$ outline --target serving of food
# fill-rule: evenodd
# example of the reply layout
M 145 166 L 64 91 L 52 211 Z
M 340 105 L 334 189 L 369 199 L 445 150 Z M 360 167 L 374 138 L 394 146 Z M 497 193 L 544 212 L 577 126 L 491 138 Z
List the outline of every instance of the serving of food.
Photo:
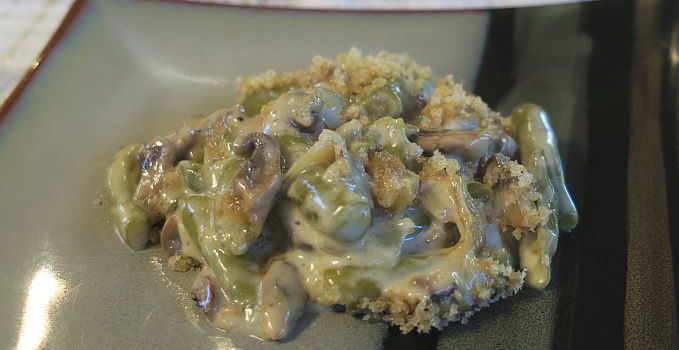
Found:
M 239 80 L 238 104 L 203 117 L 191 117 L 172 134 L 122 148 L 115 156 L 107 179 L 116 231 L 133 250 L 159 243 L 169 256 L 168 263 L 173 271 L 198 271 L 192 290 L 195 302 L 219 329 L 237 330 L 266 339 L 286 339 L 309 303 L 389 322 L 404 331 L 428 332 L 456 321 L 464 322 L 479 309 L 519 291 L 525 283 L 531 288 L 544 289 L 550 281 L 550 262 L 556 250 L 559 232 L 574 229 L 579 217 L 566 187 L 556 140 L 545 111 L 533 104 L 518 105 L 507 118 L 489 108 L 481 99 L 465 91 L 451 76 L 439 77 L 405 55 L 382 52 L 372 57 L 354 49 L 331 60 L 315 56 L 308 68 L 286 73 L 270 72 Z

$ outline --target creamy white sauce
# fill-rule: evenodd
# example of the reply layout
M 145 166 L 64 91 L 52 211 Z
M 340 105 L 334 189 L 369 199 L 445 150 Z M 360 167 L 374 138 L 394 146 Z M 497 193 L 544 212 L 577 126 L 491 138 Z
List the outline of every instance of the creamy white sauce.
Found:
M 462 177 L 455 159 L 464 160 L 460 154 L 442 155 L 441 173 L 421 179 L 418 199 L 405 212 L 391 213 L 373 203 L 363 159 L 353 159 L 345 139 L 359 138 L 373 147 L 397 155 L 408 168 L 421 162 L 422 148 L 407 138 L 415 131 L 401 120 L 384 116 L 366 128 L 355 119 L 336 132 L 331 130 L 344 124 L 339 114 L 347 105 L 338 94 L 317 86 L 313 95 L 291 90 L 263 106 L 260 113 L 250 118 L 241 106 L 219 110 L 202 119 L 192 119 L 174 134 L 146 146 L 159 153 L 143 168 L 140 181 L 132 175 L 140 146 L 133 146 L 118 154 L 108 176 L 119 233 L 137 249 L 148 241 L 148 228 L 158 215 L 176 210 L 177 228 L 181 242 L 181 254 L 203 263 L 194 287 L 199 303 L 218 328 L 236 330 L 266 339 L 282 339 L 288 336 L 309 302 L 319 305 L 341 304 L 384 317 L 430 317 L 409 328 L 437 326 L 468 317 L 473 311 L 499 298 L 515 293 L 522 286 L 524 274 L 512 268 L 519 264 L 528 271 L 527 284 L 542 290 L 550 280 L 550 260 L 556 248 L 557 235 L 541 227 L 517 240 L 507 232 L 502 232 L 497 220 L 503 215 L 498 204 L 471 198 L 467 190 L 468 179 Z M 291 145 L 279 171 L 272 190 L 252 200 L 262 212 L 237 212 L 245 197 L 233 198 L 234 189 L 248 192 L 244 182 L 232 181 L 247 162 L 236 149 L 243 136 L 259 131 L 278 141 L 303 142 L 319 139 L 310 148 Z M 476 129 L 478 120 L 448 118 L 444 127 L 455 130 Z M 447 312 L 415 316 L 416 311 L 436 305 L 435 298 L 447 299 Z M 265 222 L 253 230 L 233 215 L 249 215 L 250 222 Z M 147 211 L 135 207 L 141 201 Z M 489 146 L 481 143 L 477 148 L 484 150 Z M 436 154 L 427 161 L 435 163 Z

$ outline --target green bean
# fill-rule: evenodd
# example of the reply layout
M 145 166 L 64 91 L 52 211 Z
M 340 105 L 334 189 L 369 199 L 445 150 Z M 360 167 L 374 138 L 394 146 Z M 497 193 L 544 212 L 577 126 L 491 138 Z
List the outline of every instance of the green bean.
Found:
M 142 250 L 150 239 L 150 230 L 151 222 L 148 215 L 141 205 L 133 202 L 124 202 L 114 206 L 114 210 L 113 214 L 115 221 L 115 225 L 118 232 L 131 249 L 136 250 Z
M 290 85 L 282 85 L 270 89 L 262 88 L 257 89 L 244 98 L 242 105 L 247 115 L 254 116 L 258 114 L 261 110 L 262 106 L 273 100 L 277 98 L 283 93 L 290 89 Z
M 171 201 L 166 212 L 166 216 L 168 216 L 175 212 L 177 210 L 178 206 L 178 201 L 179 200 L 175 199 Z
M 491 197 L 493 192 L 490 186 L 486 184 L 471 180 L 467 185 L 467 189 L 471 197 L 481 199 L 487 199 Z
M 577 222 L 577 213 L 563 181 L 563 173 L 558 155 L 556 139 L 549 123 L 545 112 L 537 105 L 526 103 L 518 106 L 512 111 L 511 118 L 517 133 L 522 163 L 530 173 L 536 177 L 541 196 L 537 203 L 551 210 L 546 224 L 538 226 L 535 232 L 522 237 L 520 243 L 520 257 L 522 267 L 527 268 L 527 282 L 532 288 L 543 289 L 549 284 L 551 258 L 555 252 L 559 233 L 559 221 L 563 222 L 567 229 L 572 229 Z
M 222 239 L 214 228 L 213 205 L 208 197 L 194 196 L 182 199 L 178 209 L 178 226 L 182 240 L 182 253 L 184 253 L 184 246 L 187 242 L 192 242 L 194 246 L 198 246 L 199 253 L 203 260 L 213 272 L 221 288 L 229 300 L 250 305 L 256 302 L 259 272 L 257 266 L 243 257 L 235 256 L 222 244 Z
M 276 142 L 279 144 L 281 151 L 281 155 L 283 159 L 285 168 L 288 169 L 298 160 L 303 156 L 304 156 L 311 146 L 308 140 L 302 138 L 289 135 L 280 135 L 275 137 Z
M 185 160 L 179 162 L 177 166 L 179 172 L 181 176 L 184 186 L 188 188 L 192 191 L 197 193 L 202 192 L 205 188 L 203 177 L 203 167 L 201 164 L 194 162 Z
M 398 87 L 387 85 L 374 89 L 361 98 L 361 103 L 370 117 L 374 118 L 385 117 L 385 116 L 398 117 L 402 115 L 403 111 L 403 106 Z
M 509 266 L 510 264 L 510 254 L 506 248 L 498 248 L 500 249 L 496 249 L 491 252 L 491 257 L 492 257 L 499 262 L 504 265 Z
M 389 117 L 383 117 L 373 123 L 368 129 L 366 133 L 366 139 L 375 144 L 377 149 L 385 151 L 400 158 L 407 168 L 411 167 L 415 159 L 422 154 L 422 150 L 417 144 L 410 142 L 407 135 L 416 129 L 411 125 L 407 124 L 400 118 L 396 119 Z
M 121 149 L 114 157 L 114 162 L 109 169 L 108 176 L 108 187 L 114 200 L 119 201 L 131 201 L 141 175 L 140 167 L 142 146 L 138 144 L 133 144 Z
M 364 298 L 371 300 L 377 299 L 382 293 L 376 283 L 368 278 L 360 276 L 355 276 L 357 272 L 366 269 L 348 266 L 346 267 L 328 269 L 324 271 L 324 277 L 326 282 L 337 287 L 342 296 L 341 297 L 340 303 L 348 307 L 352 307 L 359 303 Z
M 290 184 L 286 195 L 294 202 L 301 203 L 309 193 L 310 187 L 315 185 L 321 181 L 321 177 L 325 169 L 318 165 L 313 164 L 297 175 Z
M 447 198 L 447 202 L 436 203 L 446 208 L 455 208 L 455 222 L 460 232 L 461 237 L 460 242 L 453 246 L 441 249 L 422 255 L 401 258 L 394 267 L 374 266 L 350 266 L 325 270 L 324 275 L 326 283 L 337 288 L 341 295 L 340 302 L 352 308 L 364 298 L 371 300 L 377 299 L 382 293 L 380 287 L 388 289 L 388 286 L 382 286 L 371 276 L 391 276 L 386 283 L 398 285 L 405 283 L 414 283 L 421 279 L 425 285 L 431 273 L 441 273 L 440 268 L 449 268 L 453 271 L 476 271 L 488 274 L 498 273 L 488 271 L 485 267 L 490 261 L 482 262 L 483 258 L 471 259 L 470 251 L 478 253 L 485 246 L 485 215 L 474 206 L 474 202 L 467 191 L 464 179 L 453 172 L 443 179 L 426 180 L 425 191 L 446 193 L 438 198 Z M 501 251 L 495 253 L 495 258 L 504 264 L 509 260 L 508 256 Z M 452 284 L 463 283 L 467 277 L 453 273 Z M 463 298 L 471 298 L 471 288 L 461 288 L 462 293 L 467 293 Z M 505 277 L 497 275 L 496 285 L 501 287 Z M 437 221 L 438 216 L 431 219 Z M 321 298 L 321 304 L 325 301 Z
M 272 262 L 262 280 L 259 307 L 256 312 L 262 317 L 254 317 L 262 319 L 264 326 L 264 334 L 267 339 L 281 339 L 285 338 L 289 335 L 298 319 L 303 315 L 306 298 L 306 293 L 297 269 L 289 263 L 279 260 Z
M 177 201 L 177 226 L 182 246 L 181 253 L 184 256 L 188 256 L 198 261 L 202 261 L 202 256 L 200 251 L 199 236 L 199 225 L 193 217 L 193 210 L 188 210 L 200 205 L 207 206 L 208 204 L 208 198 L 203 196 L 192 196 L 181 199 Z
M 359 120 L 355 119 L 341 125 L 336 131 L 345 140 L 348 149 L 353 158 L 361 161 L 365 163 L 368 161 L 369 153 L 375 151 L 376 145 L 367 138 L 364 133 L 364 128 Z
M 326 181 L 322 176 L 325 170 L 316 166 L 299 175 L 291 185 L 288 191 L 288 197 L 300 205 L 303 211 L 318 229 L 332 237 L 344 241 L 355 241 L 361 238 L 370 222 L 370 208 L 369 201 L 362 195 L 353 191 L 354 185 L 335 181 Z
M 137 250 L 143 249 L 149 240 L 151 221 L 149 216 L 142 206 L 134 201 L 133 196 L 137 183 L 140 177 L 140 157 L 141 145 L 130 145 L 119 151 L 115 156 L 113 164 L 109 167 L 107 182 L 112 205 L 112 212 L 116 229 L 119 234 L 130 248 Z
M 380 250 L 391 251 L 396 260 L 400 254 L 404 239 L 406 235 L 414 230 L 414 223 L 410 220 L 406 219 L 397 220 L 390 220 L 370 226 L 368 235 L 377 242 L 378 249 L 373 250 L 373 255 L 378 255 Z
M 555 188 L 558 202 L 559 218 L 558 223 L 561 231 L 569 232 L 577 226 L 579 218 L 575 204 L 565 184 L 563 169 L 560 157 L 556 147 L 556 140 L 554 140 L 552 147 L 545 147 L 545 157 L 547 164 L 548 173 Z M 547 118 L 545 113 L 542 118 Z M 549 132 L 553 135 L 553 132 Z
M 215 195 L 223 193 L 231 187 L 233 179 L 240 167 L 242 162 L 240 159 L 234 158 L 226 158 L 228 159 L 214 161 L 209 164 L 204 165 L 202 173 L 204 188 L 209 189 L 211 193 L 215 194 Z
M 416 135 L 418 133 L 419 129 L 419 128 L 414 125 L 405 123 L 404 130 L 406 137 L 409 138 Z
M 362 168 L 352 160 L 346 148 L 346 143 L 339 134 L 327 129 L 320 134 L 319 139 L 302 158 L 301 158 L 290 168 L 285 176 L 285 182 L 288 187 L 287 195 L 304 213 L 316 228 L 329 236 L 342 241 L 354 241 L 360 239 L 371 222 L 371 203 Z
M 346 104 L 340 95 L 335 92 L 322 87 L 317 87 L 313 89 L 316 96 L 320 97 L 323 103 L 323 107 L 321 113 L 321 115 L 327 127 L 334 130 L 342 125 L 343 121 L 341 120 L 340 115 Z
M 392 117 L 402 117 L 407 119 L 417 114 L 426 102 L 428 102 L 432 95 L 435 87 L 431 81 L 424 79 L 418 80 L 410 83 L 402 79 L 392 79 L 385 85 L 373 89 L 363 96 L 360 101 L 363 106 L 370 117 L 375 118 L 383 117 L 387 116 Z
M 558 150 L 557 139 L 549 121 L 547 113 L 540 107 L 533 104 L 526 103 L 516 107 L 512 113 L 512 120 L 518 132 L 522 158 L 543 156 L 547 175 L 557 197 L 559 214 L 559 225 L 561 230 L 568 232 L 576 226 L 578 221 L 578 214 L 573 200 L 565 184 L 562 164 Z
M 341 125 L 336 131 L 348 144 L 352 142 L 355 139 L 361 136 L 362 134 L 363 127 L 359 120 L 353 119 L 348 122 Z

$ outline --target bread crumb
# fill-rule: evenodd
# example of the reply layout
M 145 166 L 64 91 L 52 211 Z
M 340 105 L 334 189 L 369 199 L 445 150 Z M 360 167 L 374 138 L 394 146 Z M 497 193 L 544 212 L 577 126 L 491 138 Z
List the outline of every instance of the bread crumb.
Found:
M 419 122 L 419 126 L 424 128 L 443 129 L 472 129 L 478 126 L 488 127 L 492 124 L 499 124 L 502 118 L 500 114 L 490 109 L 479 97 L 466 92 L 461 84 L 455 83 L 452 76 L 447 76 L 439 81 L 428 104 L 423 108 Z
M 201 265 L 197 261 L 189 257 L 178 255 L 174 255 L 168 258 L 168 265 L 170 270 L 178 272 L 186 272 L 192 269 L 198 268 Z
M 396 212 L 401 212 L 414 201 L 419 189 L 419 183 L 417 174 L 406 169 L 404 165 L 398 157 L 387 152 L 379 151 L 374 153 L 366 165 L 366 169 L 371 178 L 370 187 L 373 196 L 377 203 L 384 208 Z

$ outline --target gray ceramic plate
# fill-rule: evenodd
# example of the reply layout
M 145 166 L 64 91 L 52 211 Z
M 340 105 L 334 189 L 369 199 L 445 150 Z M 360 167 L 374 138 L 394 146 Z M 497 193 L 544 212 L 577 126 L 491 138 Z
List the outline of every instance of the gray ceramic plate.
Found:
M 379 14 L 278 11 L 154 2 L 112 2 L 96 1 L 78 5 L 78 15 L 22 93 L 14 97 L 11 109 L 5 106 L 0 132 L 0 299 L 0 347 L 84 349 L 93 348 L 165 348 L 373 349 L 381 347 L 388 328 L 385 324 L 361 321 L 343 314 L 307 314 L 292 340 L 279 344 L 216 330 L 194 309 L 186 288 L 191 277 L 166 271 L 158 248 L 136 253 L 127 249 L 113 232 L 103 191 L 105 171 L 115 151 L 124 144 L 168 133 L 187 116 L 206 113 L 234 102 L 234 78 L 272 69 L 283 70 L 306 66 L 313 55 L 333 56 L 355 45 L 370 54 L 383 49 L 407 53 L 442 74 L 453 74 L 473 90 L 481 65 L 490 15 L 486 12 L 408 13 Z M 541 102 L 561 116 L 556 123 L 563 144 L 575 143 L 578 154 L 565 150 L 567 160 L 582 160 L 586 147 L 571 126 L 579 122 L 579 131 L 586 130 L 586 120 L 577 120 L 583 97 L 581 87 L 588 44 L 586 38 L 557 42 L 540 36 L 541 28 L 577 31 L 579 4 L 545 10 L 542 17 L 527 21 L 523 34 L 526 50 L 517 69 L 532 79 L 517 83 L 499 105 L 505 113 L 512 104 L 526 99 Z M 440 333 L 440 348 L 548 347 L 552 341 L 559 283 L 558 278 L 545 293 L 527 291 L 482 312 L 466 326 L 453 326 Z M 565 53 L 567 69 L 544 66 L 544 44 Z M 576 165 L 568 170 L 576 184 L 579 174 Z M 543 74 L 531 76 L 530 70 L 541 66 Z

